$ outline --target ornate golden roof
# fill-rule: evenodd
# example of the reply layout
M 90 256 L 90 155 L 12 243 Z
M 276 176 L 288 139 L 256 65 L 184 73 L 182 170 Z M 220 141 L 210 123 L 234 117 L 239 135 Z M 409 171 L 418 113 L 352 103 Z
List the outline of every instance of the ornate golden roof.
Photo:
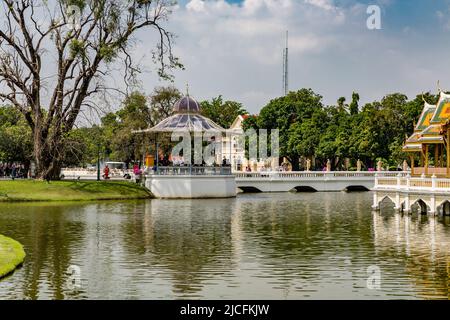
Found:
M 450 121 L 450 95 L 441 91 L 439 94 L 439 99 L 437 105 L 432 105 L 424 101 L 424 107 L 417 124 L 414 129 L 414 133 L 407 139 L 403 147 L 403 151 L 408 152 L 417 152 L 422 151 L 422 144 L 439 144 L 444 143 L 444 134 Z

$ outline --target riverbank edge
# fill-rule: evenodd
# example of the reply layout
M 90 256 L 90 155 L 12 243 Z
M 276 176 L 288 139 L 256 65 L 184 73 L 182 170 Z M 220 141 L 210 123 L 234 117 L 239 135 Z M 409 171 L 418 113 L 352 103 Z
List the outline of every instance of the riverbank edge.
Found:
M 148 189 L 140 185 L 121 181 L 103 181 L 99 182 L 95 181 L 55 181 L 48 183 L 43 181 L 31 180 L 19 181 L 0 181 L 0 203 L 40 202 L 84 202 L 103 201 L 153 199 L 154 197 Z M 95 186 L 95 190 L 90 190 L 85 186 Z M 1 186 L 5 183 L 9 183 L 11 188 Z M 72 190 L 73 186 L 78 186 L 78 189 Z M 27 188 L 28 183 L 33 188 Z M 113 186 L 114 190 L 107 190 Z M 17 187 L 22 187 L 18 192 Z M 58 194 L 62 192 L 65 194 Z
M 14 272 L 18 267 L 22 265 L 25 259 L 26 255 L 22 244 L 15 240 L 0 234 L 0 280 Z

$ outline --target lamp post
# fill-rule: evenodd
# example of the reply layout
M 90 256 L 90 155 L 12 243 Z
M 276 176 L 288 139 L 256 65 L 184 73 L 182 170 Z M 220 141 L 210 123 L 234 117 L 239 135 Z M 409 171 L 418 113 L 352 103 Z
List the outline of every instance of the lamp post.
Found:
M 100 181 L 100 143 L 97 144 L 98 149 L 97 160 L 97 181 Z

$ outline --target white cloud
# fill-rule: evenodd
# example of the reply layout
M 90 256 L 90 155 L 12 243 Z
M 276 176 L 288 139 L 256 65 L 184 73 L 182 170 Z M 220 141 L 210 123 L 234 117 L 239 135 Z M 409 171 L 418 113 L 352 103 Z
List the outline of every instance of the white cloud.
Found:
M 405 29 L 400 38 L 385 30 L 376 32 L 366 29 L 366 6 L 348 0 L 346 8 L 336 7 L 336 2 L 328 0 L 246 0 L 240 5 L 230 4 L 223 0 L 191 0 L 180 5 L 169 19 L 168 28 L 178 36 L 174 49 L 187 69 L 175 73 L 175 85 L 182 89 L 189 81 L 192 94 L 198 99 L 209 99 L 220 94 L 225 98 L 241 101 L 252 112 L 256 112 L 272 98 L 282 94 L 282 55 L 285 31 L 289 28 L 290 42 L 290 88 L 294 90 L 303 87 L 310 87 L 324 96 L 325 103 L 334 103 L 339 96 L 351 94 L 354 90 L 359 91 L 363 102 L 379 99 L 380 95 L 393 91 L 402 91 L 409 94 L 423 91 L 423 83 L 436 83 L 432 74 L 442 74 L 443 64 L 448 64 L 445 55 L 448 49 L 433 47 L 433 57 L 429 56 L 428 46 L 421 40 L 415 39 L 417 33 Z M 148 45 L 151 39 L 147 39 L 136 49 L 136 54 L 147 53 L 148 57 L 143 63 L 148 69 L 152 67 Z M 147 91 L 160 84 L 154 75 L 145 75 L 144 86 Z M 414 71 L 421 75 L 420 82 L 414 75 Z M 438 66 L 434 61 L 442 61 Z M 441 46 L 448 46 L 441 42 Z
M 318 7 L 327 10 L 333 10 L 337 8 L 333 5 L 333 1 L 331 0 L 305 0 L 305 3 L 307 3 Z
M 205 4 L 203 0 L 191 0 L 186 6 L 187 10 L 195 12 L 205 12 Z

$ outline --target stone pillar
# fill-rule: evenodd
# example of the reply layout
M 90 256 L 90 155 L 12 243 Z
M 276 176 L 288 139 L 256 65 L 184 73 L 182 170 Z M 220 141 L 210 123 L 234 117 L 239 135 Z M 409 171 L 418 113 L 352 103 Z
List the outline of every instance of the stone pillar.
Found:
M 396 180 L 397 184 L 397 189 L 400 189 L 401 187 L 401 181 L 402 175 L 399 173 L 397 176 Z
M 406 193 L 404 201 L 404 213 L 408 214 L 412 213 L 411 212 L 410 204 L 409 193 Z
M 398 192 L 396 192 L 395 203 L 395 208 L 393 208 L 400 212 L 402 208 L 401 209 L 400 193 Z
M 430 215 L 435 216 L 437 212 L 436 203 L 436 199 L 434 193 L 431 197 L 430 206 Z
M 377 210 L 379 210 L 378 197 L 377 192 L 376 190 L 373 194 L 373 202 L 372 209 Z
M 437 178 L 435 174 L 433 174 L 432 178 L 431 176 L 432 184 L 432 189 L 433 191 L 436 190 L 437 186 Z

